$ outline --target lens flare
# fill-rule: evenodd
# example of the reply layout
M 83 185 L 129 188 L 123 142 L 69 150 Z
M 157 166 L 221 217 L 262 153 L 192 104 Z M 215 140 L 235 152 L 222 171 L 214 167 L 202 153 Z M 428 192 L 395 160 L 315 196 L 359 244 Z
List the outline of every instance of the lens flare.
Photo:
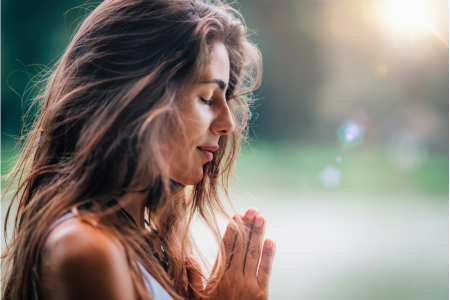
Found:
M 320 180 L 322 184 L 325 188 L 329 188 L 339 186 L 340 182 L 341 172 L 337 169 L 330 166 L 327 166 L 319 175 Z
M 336 132 L 337 137 L 342 146 L 346 148 L 354 147 L 362 144 L 364 135 L 364 127 L 361 125 L 351 120 L 347 120 L 342 124 Z

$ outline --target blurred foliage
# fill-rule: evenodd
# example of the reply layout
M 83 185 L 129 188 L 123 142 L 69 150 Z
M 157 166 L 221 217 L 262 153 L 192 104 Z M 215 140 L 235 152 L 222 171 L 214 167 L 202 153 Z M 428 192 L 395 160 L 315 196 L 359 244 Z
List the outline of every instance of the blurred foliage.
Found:
M 67 45 L 76 23 L 73 23 L 80 14 L 84 14 L 85 10 L 76 9 L 69 11 L 74 7 L 82 5 L 85 1 L 33 1 L 27 0 L 19 2 L 10 0 L 1 1 L 2 10 L 1 23 L 2 32 L 1 41 L 2 47 L 1 66 L 1 81 L 2 113 L 1 118 L 2 140 L 10 148 L 12 141 L 9 135 L 20 136 L 22 123 L 21 121 L 23 113 L 28 108 L 30 93 L 24 92 L 32 86 L 30 79 L 45 67 L 56 61 Z
M 263 139 L 307 142 L 328 141 L 334 131 L 345 119 L 352 117 L 370 123 L 369 134 L 370 142 L 381 146 L 389 133 L 402 128 L 409 128 L 426 141 L 430 148 L 448 151 L 448 48 L 430 31 L 415 37 L 396 31 L 381 17 L 388 12 L 377 12 L 377 5 L 387 1 L 375 0 L 316 1 L 254 1 L 244 0 L 235 5 L 241 9 L 249 28 L 256 32 L 250 37 L 261 49 L 264 60 L 264 75 L 262 87 L 258 92 L 260 100 L 255 112 L 254 127 L 258 136 Z M 6 134 L 19 135 L 21 126 L 21 109 L 26 110 L 27 102 L 21 103 L 21 99 L 12 89 L 22 96 L 30 79 L 27 72 L 33 75 L 41 68 L 35 65 L 46 66 L 55 61 L 67 46 L 69 39 L 79 20 L 96 5 L 77 0 L 59 1 L 20 1 L 4 0 L 2 4 L 2 132 Z M 448 1 L 428 0 L 435 25 L 448 41 Z
M 336 143 L 335 130 L 347 119 L 355 120 L 365 127 L 363 150 L 350 151 L 340 166 L 343 175 L 341 189 L 374 192 L 388 187 L 421 187 L 428 192 L 445 190 L 448 185 L 448 64 L 448 47 L 441 40 L 448 40 L 448 1 L 436 0 L 427 1 L 435 30 L 439 36 L 430 31 L 414 34 L 397 31 L 385 17 L 389 12 L 381 4 L 394 0 L 279 1 L 255 1 L 243 0 L 233 5 L 240 9 L 252 33 L 250 37 L 260 48 L 263 56 L 264 70 L 262 87 L 256 92 L 258 99 L 251 128 L 267 150 L 262 151 L 274 159 L 274 170 L 291 174 L 289 184 L 296 185 L 307 175 L 313 178 L 321 169 L 335 160 L 333 156 L 342 154 L 342 149 L 335 148 L 333 155 L 327 150 Z M 13 137 L 21 134 L 22 118 L 30 103 L 33 85 L 30 79 L 44 68 L 52 65 L 63 52 L 79 22 L 98 4 L 75 0 L 61 1 L 21 1 L 3 0 L 2 4 L 1 117 L 3 162 L 10 156 L 14 141 Z M 425 159 L 405 171 L 395 167 L 386 157 L 386 149 L 399 132 L 406 132 L 418 141 L 420 147 L 425 149 Z M 283 147 L 286 143 L 294 145 L 287 152 L 276 152 L 269 149 Z M 399 151 L 408 151 L 408 145 L 404 146 Z M 356 185 L 346 185 L 349 180 Z

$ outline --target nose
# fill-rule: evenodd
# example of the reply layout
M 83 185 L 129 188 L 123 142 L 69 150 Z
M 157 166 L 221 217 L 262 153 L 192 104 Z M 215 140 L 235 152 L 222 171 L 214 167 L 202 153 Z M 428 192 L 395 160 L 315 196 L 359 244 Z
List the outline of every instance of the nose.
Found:
M 213 122 L 211 126 L 211 131 L 215 134 L 223 135 L 227 134 L 231 132 L 235 129 L 235 124 L 229 107 L 227 103 L 224 100 L 224 102 L 216 112 L 217 112 Z

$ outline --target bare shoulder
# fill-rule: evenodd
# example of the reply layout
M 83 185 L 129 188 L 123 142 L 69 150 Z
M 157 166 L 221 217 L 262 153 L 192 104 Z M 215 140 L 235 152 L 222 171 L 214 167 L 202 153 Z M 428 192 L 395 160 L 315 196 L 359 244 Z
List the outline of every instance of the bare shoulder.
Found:
M 110 300 L 117 299 L 138 299 L 131 279 L 124 249 L 111 235 L 76 218 L 71 218 L 54 227 L 44 242 L 41 258 L 41 273 L 43 285 L 40 287 L 46 299 L 106 299 Z
M 107 258 L 117 258 L 121 256 L 125 257 L 125 253 L 120 244 L 111 236 L 101 230 L 90 225 L 76 218 L 70 218 L 55 227 L 50 233 L 44 242 L 42 253 L 43 260 L 55 263 L 64 264 L 86 259 L 102 257 Z

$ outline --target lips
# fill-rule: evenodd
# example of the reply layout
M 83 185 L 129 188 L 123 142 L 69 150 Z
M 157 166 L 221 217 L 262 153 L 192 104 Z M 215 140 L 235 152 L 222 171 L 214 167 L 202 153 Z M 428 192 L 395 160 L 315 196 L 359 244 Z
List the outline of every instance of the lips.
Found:
M 212 146 L 200 146 L 196 148 L 200 151 L 200 152 L 208 161 L 212 161 L 213 157 L 213 153 L 218 150 L 219 147 L 214 145 L 210 145 Z
M 220 147 L 215 145 L 212 145 L 208 146 L 200 146 L 196 147 L 199 148 L 201 150 L 205 150 L 213 153 L 214 152 L 218 150 L 219 148 Z

